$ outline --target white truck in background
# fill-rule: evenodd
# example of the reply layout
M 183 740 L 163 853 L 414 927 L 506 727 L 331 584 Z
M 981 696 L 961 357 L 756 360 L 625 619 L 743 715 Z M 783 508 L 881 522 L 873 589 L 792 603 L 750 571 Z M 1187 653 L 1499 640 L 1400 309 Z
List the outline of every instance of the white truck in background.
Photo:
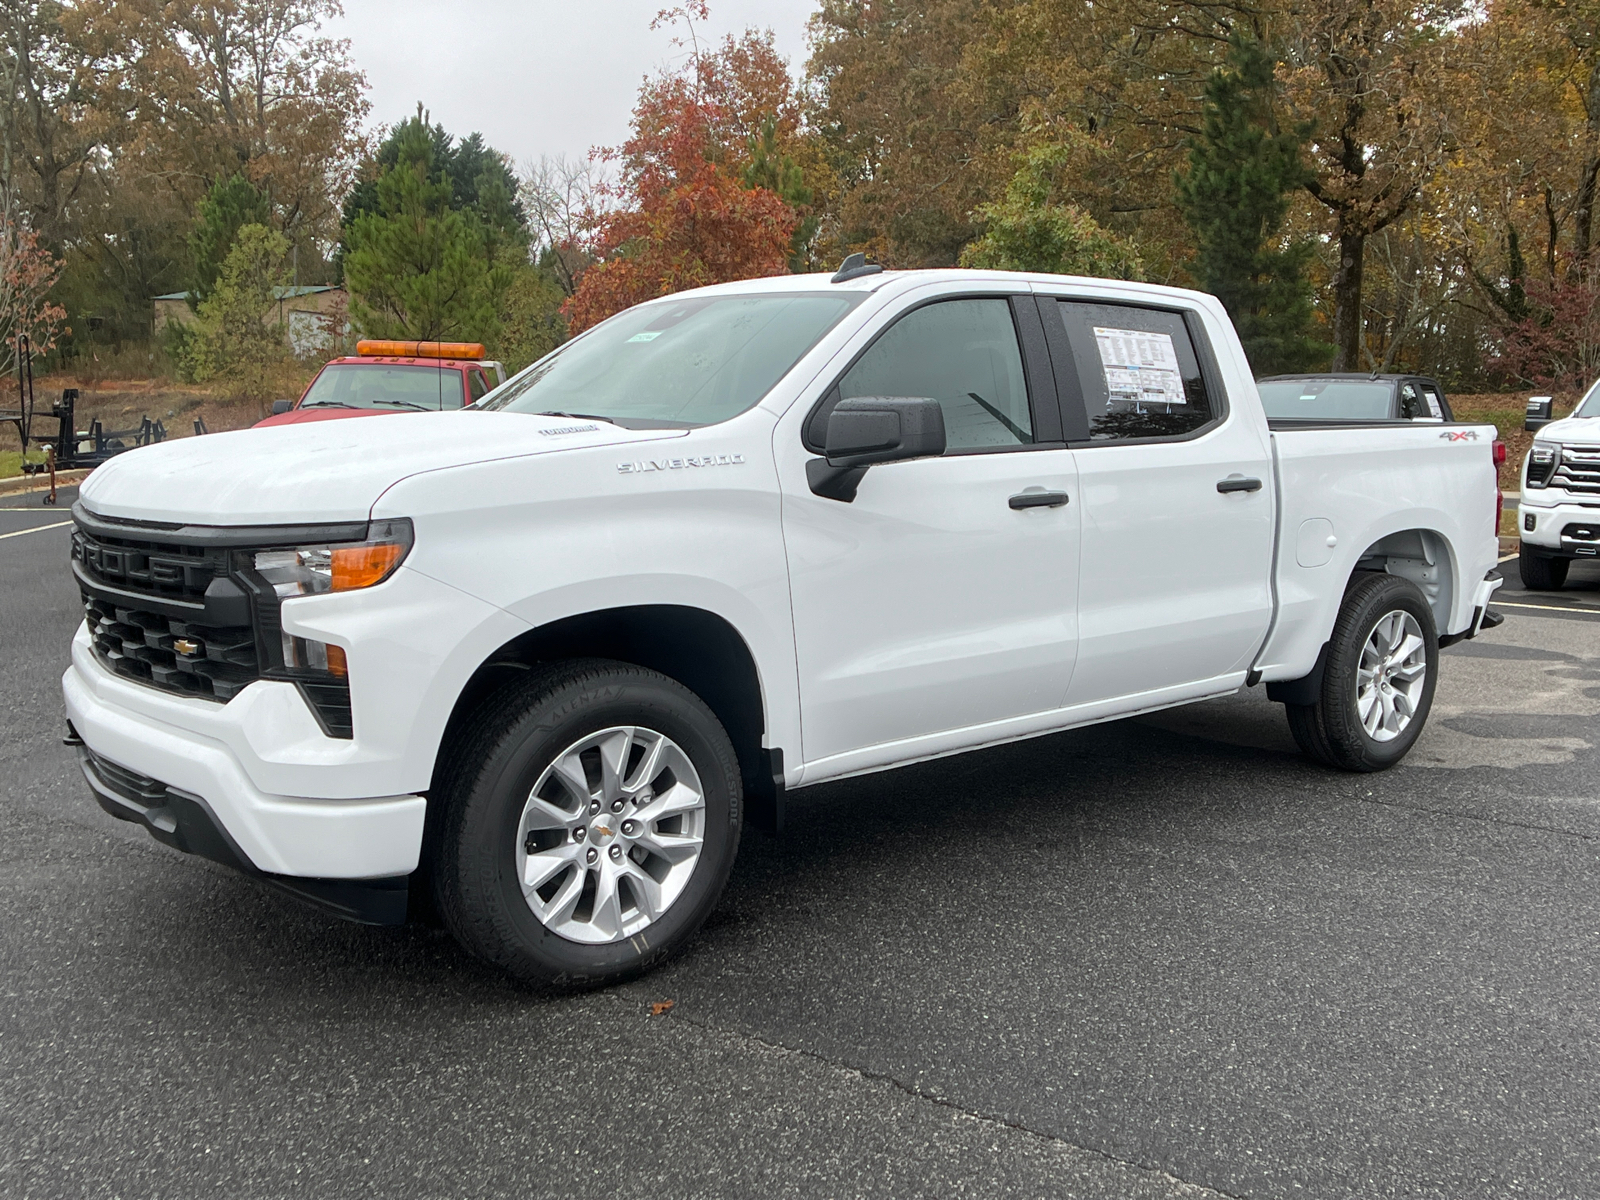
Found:
M 119 457 L 92 475 L 77 502 L 72 564 L 86 607 L 63 684 L 71 738 L 101 806 L 179 848 L 211 856 L 356 920 L 399 921 L 426 899 L 466 947 L 521 979 L 548 986 L 595 986 L 645 971 L 688 940 L 717 902 L 746 823 L 777 829 L 789 789 L 1212 697 L 1264 682 L 1308 755 L 1339 768 L 1374 771 L 1401 760 L 1425 724 L 1445 643 L 1477 633 L 1498 583 L 1493 426 L 1395 420 L 1268 423 L 1235 331 L 1215 298 L 1172 288 L 1104 280 L 972 271 L 883 272 L 854 258 L 836 275 L 759 279 L 680 294 L 631 308 L 572 340 L 468 409 L 171 441 Z

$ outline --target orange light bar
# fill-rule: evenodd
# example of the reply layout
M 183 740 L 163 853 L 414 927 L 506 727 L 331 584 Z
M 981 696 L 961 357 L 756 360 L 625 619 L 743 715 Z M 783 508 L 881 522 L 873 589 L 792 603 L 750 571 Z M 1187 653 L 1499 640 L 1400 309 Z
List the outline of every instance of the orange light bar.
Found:
M 481 359 L 485 357 L 484 344 L 428 341 L 362 340 L 357 343 L 356 351 L 358 356 L 391 357 L 417 357 L 451 359 Z

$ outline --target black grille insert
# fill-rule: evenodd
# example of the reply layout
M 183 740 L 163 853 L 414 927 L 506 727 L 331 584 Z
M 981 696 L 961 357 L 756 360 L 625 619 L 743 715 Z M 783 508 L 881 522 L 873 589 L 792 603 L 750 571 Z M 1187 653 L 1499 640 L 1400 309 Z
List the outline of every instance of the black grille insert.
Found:
M 255 635 L 251 626 L 216 626 L 174 618 L 157 612 L 122 606 L 85 592 L 85 614 L 94 650 L 101 662 L 120 675 L 172 692 L 226 702 L 260 676 Z

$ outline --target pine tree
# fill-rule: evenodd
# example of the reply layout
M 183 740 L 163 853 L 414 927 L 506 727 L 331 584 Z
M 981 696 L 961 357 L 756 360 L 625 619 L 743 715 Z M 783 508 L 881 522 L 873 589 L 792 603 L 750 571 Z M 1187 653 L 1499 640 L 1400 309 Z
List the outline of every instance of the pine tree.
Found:
M 811 247 L 821 222 L 813 209 L 814 191 L 805 184 L 802 168 L 778 144 L 777 117 L 768 114 L 759 131 L 748 138 L 749 161 L 743 173 L 743 180 L 747 188 L 764 188 L 776 194 L 798 214 L 798 221 L 790 242 L 789 268 L 792 273 L 803 273 L 811 269 Z
M 1281 232 L 1292 194 L 1308 177 L 1301 158 L 1303 130 L 1278 130 L 1273 118 L 1274 63 L 1260 43 L 1236 36 L 1229 52 L 1227 66 L 1214 71 L 1206 85 L 1202 133 L 1189 142 L 1189 171 L 1176 177 L 1177 201 L 1198 240 L 1197 271 L 1203 288 L 1221 299 L 1238 330 L 1251 365 L 1260 374 L 1303 370 L 1327 360 L 1334 347 L 1315 338 L 1311 288 L 1305 274 L 1315 249 L 1308 240 L 1286 242 Z
M 419 120 L 400 127 L 395 164 L 376 182 L 376 209 L 357 216 L 348 230 L 350 249 L 344 263 L 352 319 L 362 331 L 373 336 L 431 340 L 492 340 L 498 331 L 498 303 L 512 279 L 512 267 L 490 261 L 490 233 L 477 213 L 452 207 L 453 184 L 436 163 L 434 143 L 424 122 Z
M 268 226 L 270 222 L 271 208 L 267 196 L 240 173 L 225 180 L 218 180 L 198 205 L 195 226 L 189 237 L 189 246 L 193 262 L 193 283 L 188 296 L 190 307 L 197 312 L 201 303 L 211 294 L 240 229 L 248 225 Z

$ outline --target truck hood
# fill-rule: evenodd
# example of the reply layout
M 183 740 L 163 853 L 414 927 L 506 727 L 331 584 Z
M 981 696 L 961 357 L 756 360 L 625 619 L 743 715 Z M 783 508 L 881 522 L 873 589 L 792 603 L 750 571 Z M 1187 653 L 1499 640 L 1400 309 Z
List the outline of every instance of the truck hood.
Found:
M 1537 441 L 1550 441 L 1584 447 L 1600 447 L 1600 418 L 1583 418 L 1570 417 L 1549 423 L 1533 435 Z
M 514 413 L 467 411 L 389 414 L 382 420 L 337 420 L 173 439 L 120 454 L 95 470 L 79 491 L 84 505 L 100 515 L 125 519 L 215 525 L 243 525 L 366 520 L 379 495 L 402 479 L 428 471 L 573 449 L 648 442 L 684 436 L 676 429 L 628 430 L 605 422 Z

